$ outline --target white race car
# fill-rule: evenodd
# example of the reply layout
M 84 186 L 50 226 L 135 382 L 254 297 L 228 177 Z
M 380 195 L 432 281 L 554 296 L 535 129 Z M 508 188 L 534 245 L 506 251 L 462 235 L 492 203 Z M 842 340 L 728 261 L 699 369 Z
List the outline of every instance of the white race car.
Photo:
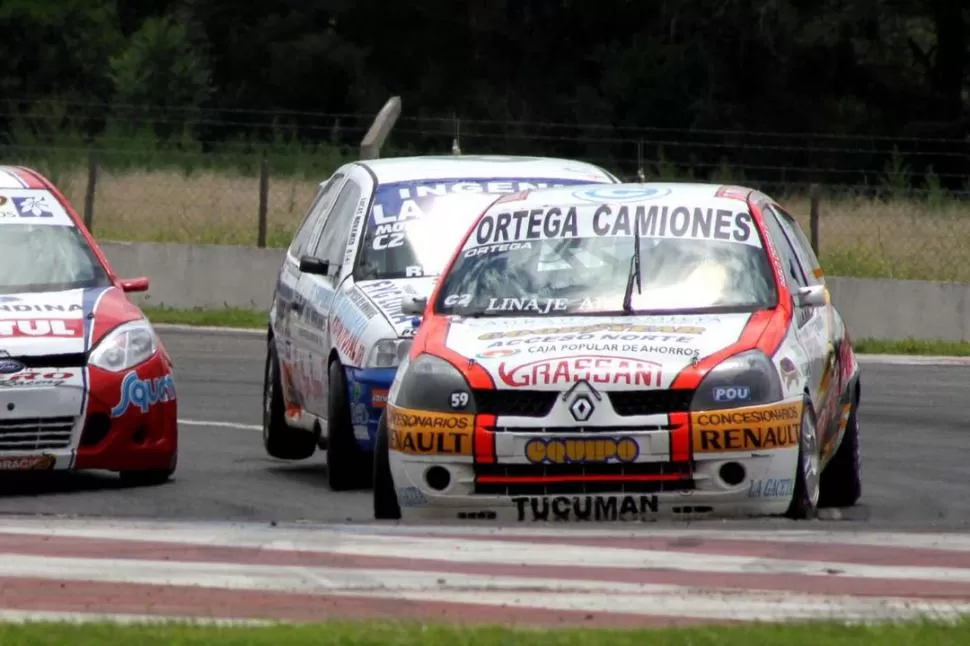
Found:
M 844 322 L 831 303 L 819 263 L 797 222 L 767 195 L 746 188 L 706 184 L 636 184 L 536 191 L 495 202 L 475 223 L 443 273 L 431 298 L 405 302 L 403 311 L 423 315 L 417 335 L 392 384 L 378 431 L 374 473 L 374 511 L 378 519 L 544 521 L 605 521 L 772 514 L 807 517 L 820 506 L 852 506 L 861 493 L 858 441 L 859 370 Z
M 354 162 L 340 167 L 320 188 L 282 262 L 270 313 L 265 370 L 263 436 L 265 449 L 271 456 L 291 460 L 308 459 L 318 447 L 327 449 L 329 485 L 336 490 L 370 486 L 373 436 L 400 358 L 406 355 L 414 332 L 413 317 L 400 311 L 402 296 L 428 296 L 434 285 L 435 279 L 477 216 L 500 195 L 555 186 L 617 183 L 619 179 L 597 166 L 570 160 L 521 157 L 431 156 Z

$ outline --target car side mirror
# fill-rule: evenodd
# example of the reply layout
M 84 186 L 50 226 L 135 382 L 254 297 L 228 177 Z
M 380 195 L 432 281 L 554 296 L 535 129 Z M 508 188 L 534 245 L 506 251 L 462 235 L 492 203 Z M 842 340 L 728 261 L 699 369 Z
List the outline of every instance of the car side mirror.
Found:
M 401 309 L 402 313 L 406 315 L 418 316 L 422 316 L 427 306 L 427 297 L 410 297 L 402 300 Z
M 145 292 L 149 290 L 150 280 L 146 277 L 136 277 L 138 278 L 124 279 L 120 280 L 120 285 L 124 293 L 130 293 Z
M 829 301 L 826 287 L 823 285 L 814 285 L 800 288 L 795 292 L 794 299 L 796 307 L 823 307 L 827 305 Z
M 314 275 L 325 276 L 328 274 L 330 262 L 326 260 L 321 260 L 312 256 L 305 255 L 300 258 L 299 269 L 301 272 Z

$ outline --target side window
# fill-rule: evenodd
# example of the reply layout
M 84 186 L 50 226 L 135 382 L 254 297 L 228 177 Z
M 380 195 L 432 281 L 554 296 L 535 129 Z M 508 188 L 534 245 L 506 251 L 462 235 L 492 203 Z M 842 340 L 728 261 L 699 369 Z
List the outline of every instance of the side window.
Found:
M 772 208 L 777 214 L 782 227 L 789 238 L 802 265 L 806 272 L 806 276 L 809 284 L 823 284 L 823 273 L 819 261 L 812 248 L 810 242 L 798 223 L 792 216 L 778 206 Z
M 304 254 L 321 215 L 327 211 L 336 194 L 335 188 L 340 185 L 343 178 L 343 174 L 337 173 L 330 178 L 319 191 L 303 220 L 289 248 L 289 253 L 297 258 Z
M 762 212 L 768 233 L 781 258 L 782 264 L 788 278 L 797 286 L 804 287 L 808 285 L 806 278 L 799 260 L 781 226 L 774 211 L 769 208 L 763 208 Z
M 330 215 L 324 225 L 312 255 L 322 260 L 328 260 L 334 264 L 342 262 L 353 217 L 355 208 L 362 193 L 361 187 L 354 180 L 349 180 L 337 198 Z

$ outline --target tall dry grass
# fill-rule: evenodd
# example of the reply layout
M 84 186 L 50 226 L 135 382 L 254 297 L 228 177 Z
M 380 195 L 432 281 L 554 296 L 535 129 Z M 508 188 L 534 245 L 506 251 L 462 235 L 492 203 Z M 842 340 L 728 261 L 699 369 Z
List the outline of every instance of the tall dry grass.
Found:
M 970 204 L 952 200 L 929 202 L 903 200 L 887 201 L 862 198 L 848 198 L 821 202 L 820 235 L 820 255 L 827 274 L 970 282 Z M 189 175 L 173 171 L 102 172 L 99 177 L 94 208 L 93 230 L 101 240 L 121 240 L 252 245 L 256 244 L 259 196 L 257 179 L 203 170 Z M 315 194 L 317 181 L 272 177 L 269 183 L 267 243 L 271 246 L 285 246 Z M 61 174 L 54 179 L 80 212 L 84 203 L 86 173 L 82 170 Z M 779 199 L 799 220 L 808 235 L 810 204 L 806 198 Z

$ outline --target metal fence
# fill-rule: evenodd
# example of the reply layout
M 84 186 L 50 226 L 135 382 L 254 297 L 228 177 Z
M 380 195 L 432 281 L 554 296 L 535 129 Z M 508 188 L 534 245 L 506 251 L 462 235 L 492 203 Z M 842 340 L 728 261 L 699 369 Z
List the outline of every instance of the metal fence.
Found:
M 626 179 L 693 180 L 739 183 L 759 188 L 779 198 L 802 223 L 831 275 L 970 281 L 970 265 L 963 253 L 970 241 L 967 174 L 968 143 L 962 140 L 868 137 L 853 135 L 661 130 L 585 124 L 495 123 L 448 117 L 398 117 L 400 104 L 391 102 L 377 119 L 366 115 L 300 115 L 300 122 L 281 131 L 279 115 L 263 114 L 262 132 L 276 135 L 246 140 L 182 135 L 170 141 L 153 141 L 143 133 L 157 123 L 130 117 L 119 129 L 143 134 L 126 138 L 116 133 L 93 138 L 67 137 L 28 121 L 33 138 L 15 137 L 1 147 L 7 163 L 26 163 L 47 172 L 77 206 L 98 238 L 284 247 L 319 184 L 338 164 L 364 156 L 413 154 L 484 153 L 551 155 L 582 159 L 607 167 Z M 194 132 L 214 132 L 215 116 L 192 124 Z

